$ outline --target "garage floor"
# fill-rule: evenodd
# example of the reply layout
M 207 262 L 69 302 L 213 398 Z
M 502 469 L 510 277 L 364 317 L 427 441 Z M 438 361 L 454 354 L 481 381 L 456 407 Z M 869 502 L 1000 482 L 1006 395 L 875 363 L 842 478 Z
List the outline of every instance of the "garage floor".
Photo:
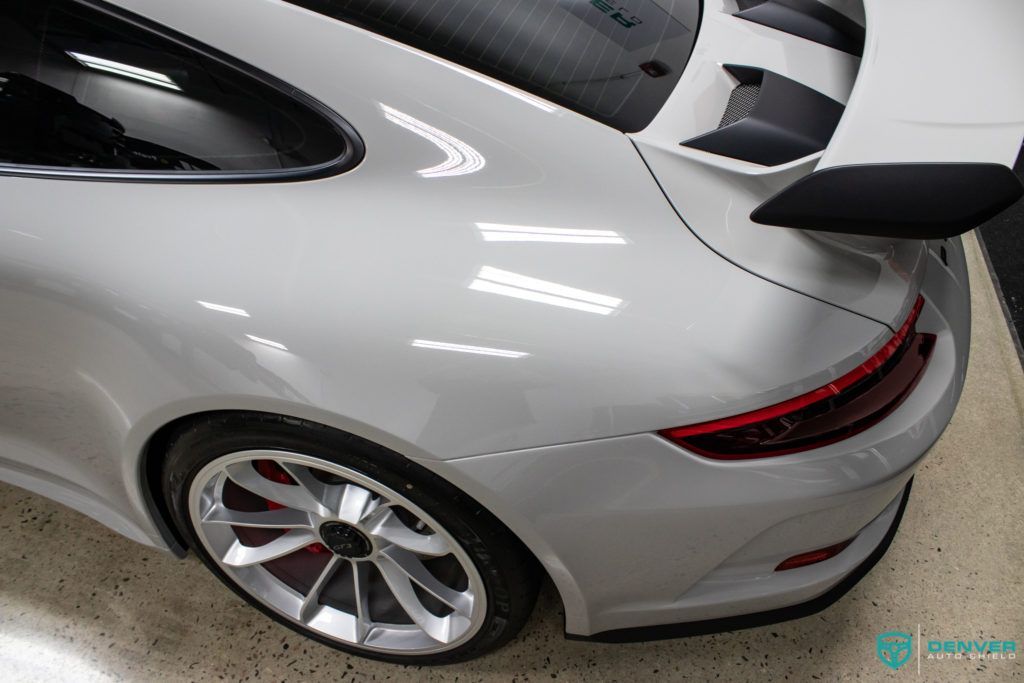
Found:
M 136 545 L 67 508 L 12 487 L 0 484 L 0 676 L 5 680 L 155 681 L 188 680 L 569 680 L 645 680 L 655 676 L 731 681 L 758 680 L 910 679 L 937 681 L 1024 679 L 1024 653 L 1015 661 L 923 660 L 918 678 L 916 658 L 892 673 L 875 656 L 875 636 L 884 631 L 922 632 L 923 638 L 1024 640 L 1024 376 L 974 237 L 967 244 L 973 274 L 975 323 L 971 364 L 964 396 L 951 426 L 919 472 L 902 528 L 888 554 L 850 594 L 823 613 L 799 621 L 723 635 L 633 645 L 601 645 L 564 641 L 559 603 L 551 588 L 544 592 L 531 622 L 517 641 L 497 654 L 461 666 L 438 669 L 401 668 L 353 658 L 303 639 L 249 609 L 190 557 L 185 561 Z

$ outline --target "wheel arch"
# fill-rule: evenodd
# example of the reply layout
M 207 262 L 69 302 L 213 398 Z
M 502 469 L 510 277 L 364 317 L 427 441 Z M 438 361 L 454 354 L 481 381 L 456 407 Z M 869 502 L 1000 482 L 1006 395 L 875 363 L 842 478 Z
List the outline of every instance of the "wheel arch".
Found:
M 204 421 L 232 415 L 264 416 L 268 418 L 280 419 L 289 424 L 300 425 L 306 421 L 375 443 L 400 457 L 423 467 L 423 462 L 418 460 L 357 433 L 315 420 L 271 411 L 242 409 L 220 409 L 194 412 L 179 416 L 165 422 L 155 429 L 145 442 L 139 460 L 139 484 L 142 500 L 153 524 L 172 553 L 182 559 L 188 554 L 189 548 L 182 531 L 178 529 L 163 493 L 163 464 L 175 434 L 191 425 Z M 565 598 L 560 582 L 554 581 L 548 566 L 540 560 L 537 550 L 519 533 L 508 525 L 490 506 L 483 503 L 462 485 L 430 467 L 423 468 L 457 489 L 486 511 L 514 537 L 518 540 L 547 580 L 554 584 L 564 608 Z
M 415 454 L 429 459 L 433 456 L 368 425 L 346 420 L 334 414 L 297 404 L 286 404 L 256 397 L 224 396 L 209 396 L 198 402 L 189 400 L 167 404 L 136 421 L 124 439 L 123 477 L 130 494 L 135 496 L 136 506 L 141 507 L 167 548 L 179 558 L 185 557 L 189 551 L 183 536 L 174 523 L 163 497 L 162 486 L 162 465 L 173 434 L 188 425 L 215 417 L 231 414 L 261 414 L 298 422 L 307 421 L 370 441 L 404 457 L 415 459 Z M 233 408 L 222 408 L 226 404 L 237 406 Z

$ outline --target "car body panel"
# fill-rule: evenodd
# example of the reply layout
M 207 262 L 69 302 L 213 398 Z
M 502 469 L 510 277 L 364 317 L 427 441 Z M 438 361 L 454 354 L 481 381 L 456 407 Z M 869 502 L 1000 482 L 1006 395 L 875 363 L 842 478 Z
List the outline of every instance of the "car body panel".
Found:
M 727 0 L 707 0 L 701 32 L 689 64 L 668 102 L 648 128 L 630 136 L 686 225 L 712 249 L 739 266 L 779 284 L 845 308 L 897 328 L 911 308 L 924 275 L 925 253 L 922 241 L 853 237 L 761 225 L 750 221 L 750 214 L 763 202 L 798 179 L 812 172 L 822 160 L 822 152 L 778 166 L 763 166 L 683 146 L 679 143 L 717 128 L 735 81 L 723 68 L 722 64 L 751 65 L 782 75 L 846 105 L 864 70 L 855 56 L 733 16 L 734 3 Z
M 652 433 L 424 464 L 482 499 L 494 502 L 496 512 L 534 550 L 558 588 L 566 609 L 566 629 L 569 634 L 590 635 L 604 631 L 710 619 L 786 607 L 818 596 L 837 584 L 869 555 L 889 526 L 885 519 L 922 458 L 948 425 L 963 387 L 969 344 L 969 289 L 960 239 L 931 244 L 931 266 L 923 291 L 926 304 L 917 328 L 937 335 L 936 349 L 914 394 L 883 422 L 845 441 L 796 455 L 735 462 L 714 461 L 689 453 Z M 859 539 L 832 561 L 786 572 L 773 572 L 774 566 L 787 557 L 855 538 Z M 940 259 L 944 247 L 948 265 Z
M 844 116 L 820 164 L 820 168 L 867 163 L 960 162 L 998 163 L 1012 168 L 1024 134 L 1024 89 L 1011 84 L 1019 83 L 1024 67 L 1024 47 L 1016 31 L 1024 22 L 1024 5 L 1016 0 L 987 0 L 983 3 L 966 3 L 955 0 L 864 0 L 868 32 L 862 65 Z M 913 41 L 905 38 L 912 34 L 919 37 Z
M 709 0 L 694 59 L 668 104 L 649 128 L 631 137 L 502 83 L 365 31 L 274 0 L 117 0 L 115 4 L 194 37 L 305 91 L 349 121 L 367 145 L 361 165 L 339 176 L 286 184 L 123 183 L 0 177 L 0 317 L 0 477 L 66 503 L 136 540 L 167 548 L 147 501 L 143 458 L 156 433 L 183 418 L 223 410 L 261 411 L 310 420 L 366 438 L 411 459 L 465 490 L 515 532 L 542 563 L 561 593 L 571 634 L 722 617 L 809 600 L 843 580 L 876 546 L 915 467 L 949 422 L 962 387 L 970 335 L 967 275 L 960 240 L 931 243 L 821 235 L 750 224 L 749 211 L 767 196 L 815 169 L 832 150 L 771 169 L 680 148 L 678 143 L 719 115 L 729 82 L 721 80 L 721 62 L 758 63 L 845 102 L 862 99 L 856 58 L 729 16 L 725 0 Z M 743 413 L 805 394 L 854 369 L 886 343 L 921 291 L 926 301 L 918 329 L 937 335 L 936 350 L 914 393 L 884 421 L 847 440 L 800 454 L 743 462 L 711 462 L 654 435 L 656 430 Z M 770 569 L 786 556 L 846 540 L 858 538 L 836 561 L 777 575 Z M 829 2 L 855 13 L 857 2 Z
M 670 100 L 647 129 L 631 136 L 683 220 L 708 246 L 733 262 L 772 281 L 857 312 L 894 327 L 907 316 L 923 277 L 926 257 L 921 241 L 847 236 L 760 225 L 750 221 L 750 214 L 765 201 L 812 171 L 846 165 L 920 162 L 1013 164 L 1024 136 L 1024 90 L 1008 86 L 1024 58 L 1024 47 L 1011 35 L 1024 19 L 1024 5 L 1014 0 L 999 0 L 979 6 L 950 0 L 942 2 L 869 0 L 863 4 L 866 19 L 856 12 L 857 2 L 837 6 L 856 20 L 866 21 L 867 37 L 863 59 L 735 17 L 730 0 L 707 0 L 701 34 L 689 64 Z M 787 77 L 846 105 L 846 110 L 825 150 L 789 163 L 768 167 L 684 147 L 679 142 L 715 129 L 734 83 L 722 64 L 753 65 Z M 905 36 L 920 33 L 919 39 L 907 41 Z
M 140 455 L 157 429 L 180 417 L 213 410 L 260 410 L 309 419 L 354 433 L 414 458 L 443 459 L 639 433 L 739 412 L 792 397 L 851 369 L 880 347 L 889 333 L 883 325 L 754 277 L 711 252 L 681 225 L 626 137 L 603 125 L 362 30 L 271 0 L 173 3 L 127 0 L 116 3 L 195 37 L 301 88 L 347 118 L 366 143 L 366 157 L 356 169 L 340 176 L 300 183 L 227 185 L 130 183 L 0 177 L 0 310 L 11 331 L 0 339 L 0 425 L 5 463 L 86 489 L 101 505 L 155 537 L 142 497 Z M 281 35 L 304 36 L 303 49 L 266 50 Z M 579 231 L 602 231 L 605 242 L 579 242 Z
M 764 200 L 811 170 L 814 162 L 771 174 L 727 171 L 698 162 L 676 150 L 638 141 L 638 148 L 686 224 L 712 249 L 738 266 L 778 284 L 869 317 L 894 329 L 904 320 L 914 302 L 926 270 L 926 251 L 922 241 L 848 236 L 756 224 L 750 220 L 750 215 Z M 722 193 L 727 187 L 732 191 L 727 196 Z

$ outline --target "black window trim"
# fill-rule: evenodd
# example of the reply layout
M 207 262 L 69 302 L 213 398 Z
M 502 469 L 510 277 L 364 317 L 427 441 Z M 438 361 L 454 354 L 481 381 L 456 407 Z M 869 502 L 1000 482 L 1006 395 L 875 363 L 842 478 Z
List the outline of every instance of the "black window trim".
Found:
M 99 0 L 70 0 L 75 3 L 90 8 L 154 34 L 238 71 L 291 99 L 298 100 L 331 123 L 345 142 L 345 152 L 336 159 L 313 166 L 278 170 L 254 171 L 133 171 L 55 166 L 32 166 L 0 162 L 0 176 L 127 183 L 208 184 L 281 183 L 321 179 L 339 175 L 356 168 L 365 156 L 365 148 L 362 139 L 348 121 L 328 106 L 308 94 L 257 68 L 159 23 Z

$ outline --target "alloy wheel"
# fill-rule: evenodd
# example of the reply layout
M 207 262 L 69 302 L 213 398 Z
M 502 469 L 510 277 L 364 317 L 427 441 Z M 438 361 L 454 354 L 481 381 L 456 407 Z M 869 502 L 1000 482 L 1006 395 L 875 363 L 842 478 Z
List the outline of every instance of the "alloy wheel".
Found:
M 447 651 L 468 642 L 479 630 L 486 616 L 486 593 L 479 573 L 462 547 L 439 523 L 404 495 L 362 473 L 321 459 L 285 451 L 251 450 L 224 455 L 207 464 L 194 478 L 189 495 L 189 514 L 200 541 L 221 570 L 243 590 L 281 616 L 330 639 L 365 650 L 391 654 L 423 655 Z

